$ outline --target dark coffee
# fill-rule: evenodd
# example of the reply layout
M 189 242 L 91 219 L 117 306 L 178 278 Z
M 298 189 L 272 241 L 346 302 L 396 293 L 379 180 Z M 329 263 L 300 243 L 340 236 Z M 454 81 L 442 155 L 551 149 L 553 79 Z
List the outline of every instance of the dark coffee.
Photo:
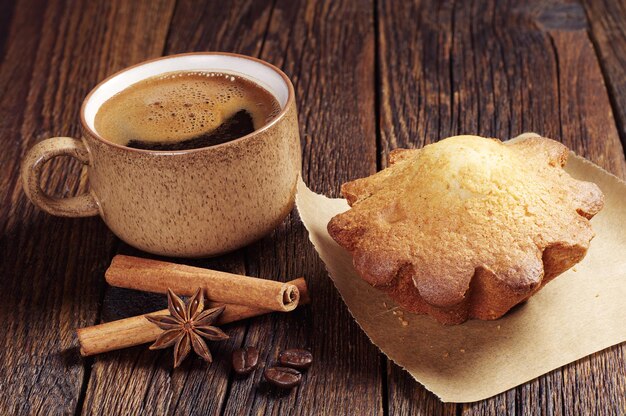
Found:
M 282 351 L 279 355 L 279 361 L 282 366 L 284 366 L 302 370 L 309 368 L 312 365 L 313 359 L 312 353 L 310 351 L 302 349 L 290 349 Z
M 96 131 L 109 141 L 133 148 L 168 151 L 192 149 L 222 144 L 254 132 L 272 120 L 280 111 L 280 105 L 274 96 L 263 87 L 244 77 L 232 74 L 212 72 L 174 72 L 147 79 L 134 84 L 107 100 L 100 108 L 96 115 L 95 122 Z
M 232 355 L 232 365 L 234 370 L 237 374 L 244 375 L 250 374 L 258 365 L 258 361 L 259 355 L 258 350 L 254 347 L 246 347 L 239 349 L 235 350 Z

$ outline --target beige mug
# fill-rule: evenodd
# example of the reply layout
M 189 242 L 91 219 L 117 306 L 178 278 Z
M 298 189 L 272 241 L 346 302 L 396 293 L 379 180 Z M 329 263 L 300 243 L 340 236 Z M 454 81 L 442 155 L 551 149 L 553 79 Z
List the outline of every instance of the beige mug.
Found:
M 294 90 L 289 78 L 276 67 L 258 59 L 230 53 L 190 53 L 164 57 L 145 62 L 118 72 L 97 85 L 87 96 L 81 108 L 82 140 L 66 137 L 50 138 L 35 145 L 24 158 L 21 171 L 25 193 L 33 203 L 50 214 L 69 217 L 83 217 L 100 215 L 109 228 L 120 238 L 129 244 L 147 252 L 169 256 L 192 257 L 213 256 L 245 246 L 270 232 L 286 217 L 293 207 L 297 180 L 301 167 L 301 153 Z M 264 87 L 275 96 L 281 107 L 279 115 L 266 125 L 250 134 L 226 143 L 197 149 L 177 151 L 154 151 L 131 148 L 112 143 L 98 133 L 94 126 L 95 117 L 101 105 L 112 96 L 139 81 L 172 71 L 210 71 L 232 73 L 245 77 Z M 83 195 L 67 198 L 50 197 L 41 189 L 40 176 L 43 165 L 56 156 L 72 156 L 88 166 L 89 190 Z

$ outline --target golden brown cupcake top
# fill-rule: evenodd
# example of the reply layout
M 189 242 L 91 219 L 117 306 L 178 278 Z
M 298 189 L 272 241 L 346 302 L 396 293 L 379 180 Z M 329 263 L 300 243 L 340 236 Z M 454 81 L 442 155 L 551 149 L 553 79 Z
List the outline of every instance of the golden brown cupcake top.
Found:
M 329 234 L 353 255 L 355 268 L 363 278 L 372 285 L 386 290 L 409 310 L 433 315 L 443 322 L 454 323 L 473 317 L 484 319 L 495 319 L 537 290 L 544 283 L 582 259 L 594 234 L 588 220 L 603 207 L 603 196 L 596 184 L 574 180 L 562 168 L 566 163 L 568 151 L 562 144 L 546 138 L 532 137 L 510 144 L 476 136 L 455 136 L 417 150 L 396 150 L 390 154 L 390 167 L 374 175 L 343 184 L 342 191 L 352 209 L 333 218 L 328 225 Z M 476 281 L 475 290 L 469 290 L 474 276 Z M 407 280 L 414 286 L 408 289 Z

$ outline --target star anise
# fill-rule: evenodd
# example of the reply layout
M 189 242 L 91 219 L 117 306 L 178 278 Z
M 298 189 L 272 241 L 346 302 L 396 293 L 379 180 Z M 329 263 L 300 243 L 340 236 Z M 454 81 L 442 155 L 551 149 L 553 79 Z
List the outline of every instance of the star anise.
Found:
M 203 291 L 199 288 L 186 304 L 168 288 L 168 308 L 171 315 L 155 316 L 146 316 L 146 318 L 164 331 L 149 348 L 154 349 L 162 349 L 174 345 L 174 368 L 178 367 L 192 349 L 207 362 L 212 362 L 212 357 L 208 347 L 203 338 L 213 341 L 221 341 L 230 337 L 217 327 L 210 325 L 224 312 L 225 306 L 204 310 L 204 298 Z

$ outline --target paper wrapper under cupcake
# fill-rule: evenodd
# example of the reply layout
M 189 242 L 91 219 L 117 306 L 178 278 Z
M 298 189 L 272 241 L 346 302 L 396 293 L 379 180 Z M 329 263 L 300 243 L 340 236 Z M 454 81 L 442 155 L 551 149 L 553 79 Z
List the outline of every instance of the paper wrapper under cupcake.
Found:
M 313 192 L 300 180 L 296 201 L 300 216 L 308 231 L 310 238 L 353 317 L 372 341 L 387 356 L 445 402 L 473 402 L 493 396 L 595 352 L 626 341 L 626 222 L 626 183 L 590 162 L 571 153 L 565 170 L 575 178 L 596 183 L 605 195 L 605 208 L 591 221 L 596 235 L 584 260 L 573 268 L 558 277 L 525 303 L 516 307 L 502 318 L 494 321 L 469 321 L 461 325 L 443 326 L 430 317 L 402 312 L 386 295 L 370 286 L 356 274 L 350 254 L 334 242 L 326 230 L 327 223 L 335 215 L 350 208 L 344 199 L 330 199 Z

